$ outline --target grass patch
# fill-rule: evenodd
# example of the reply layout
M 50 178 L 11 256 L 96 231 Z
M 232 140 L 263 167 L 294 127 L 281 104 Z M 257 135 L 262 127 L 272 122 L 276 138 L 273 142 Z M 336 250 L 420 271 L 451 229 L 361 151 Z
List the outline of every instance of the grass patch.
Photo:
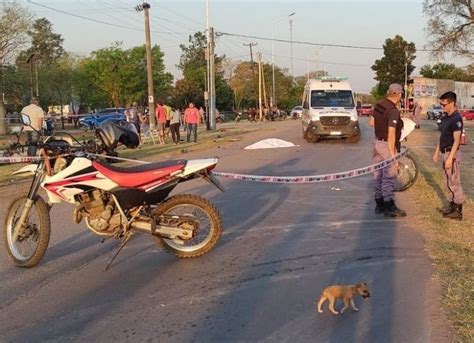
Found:
M 462 182 L 468 199 L 464 205 L 465 218 L 460 222 L 443 219 L 436 209 L 444 200 L 444 179 L 440 168 L 436 168 L 430 159 L 432 151 L 419 151 L 415 149 L 410 152 L 418 160 L 420 168 L 420 178 L 411 191 L 411 195 L 421 214 L 419 218 L 423 232 L 426 238 L 428 252 L 435 263 L 441 280 L 442 292 L 442 304 L 454 329 L 454 342 L 474 342 L 474 235 L 473 231 L 474 223 L 473 219 L 474 204 L 469 193 L 472 189 L 473 183 L 472 176 L 466 175 L 468 171 L 473 169 L 469 162 L 463 164 L 464 173 Z

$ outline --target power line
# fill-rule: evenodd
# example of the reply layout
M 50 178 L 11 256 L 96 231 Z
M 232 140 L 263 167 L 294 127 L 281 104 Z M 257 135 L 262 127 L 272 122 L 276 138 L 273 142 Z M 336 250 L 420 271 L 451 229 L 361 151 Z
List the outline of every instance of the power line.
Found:
M 86 17 L 76 14 L 65 11 L 51 7 L 41 4 L 35 2 L 30 0 L 26 0 L 30 3 L 37 6 L 51 10 L 57 12 L 67 15 L 71 16 L 85 20 L 111 26 L 139 31 L 144 31 L 144 30 L 132 27 L 107 22 L 100 20 L 95 19 Z
M 317 60 L 310 59 L 309 61 L 314 63 L 318 63 L 332 65 L 348 66 L 355 67 L 370 67 L 370 65 L 350 63 L 334 62 L 333 61 Z M 221 39 L 218 41 L 227 47 L 235 53 L 236 53 L 236 51 L 223 41 L 221 36 Z M 271 56 L 271 52 L 269 52 L 265 50 L 259 49 L 262 55 L 265 56 Z M 237 43 L 233 41 L 228 37 L 227 38 L 229 39 L 229 43 L 231 43 L 239 48 L 239 50 L 242 49 Z M 274 56 L 280 58 L 291 59 L 291 57 L 290 56 L 278 55 L 275 54 Z M 296 60 L 303 61 L 307 61 L 309 60 L 305 58 L 301 58 L 293 57 Z M 229 58 L 238 58 L 233 56 L 229 56 Z M 241 44 L 245 45 L 247 44 L 243 43 Z
M 193 22 L 201 27 L 205 27 L 204 23 L 196 21 L 196 20 L 186 16 L 181 13 L 177 12 L 166 7 L 161 4 L 161 6 L 160 8 L 165 10 L 177 16 L 179 16 L 189 21 Z
M 366 50 L 383 50 L 383 47 L 356 46 L 354 45 L 333 44 L 325 43 L 319 43 L 303 41 L 294 41 L 274 38 L 273 41 L 287 43 L 293 42 L 295 44 L 317 46 L 329 47 L 340 48 L 344 48 Z M 254 39 L 268 41 L 272 41 L 272 38 L 249 35 L 231 33 L 223 32 L 216 32 L 216 36 L 228 36 L 245 38 L 250 39 Z M 430 49 L 417 49 L 418 52 L 433 52 L 436 50 Z M 461 50 L 447 50 L 447 52 L 458 52 Z M 469 50 L 468 53 L 474 53 L 474 50 Z
M 358 64 L 345 63 L 339 62 L 335 62 L 320 60 L 307 59 L 303 58 L 300 58 L 292 57 L 296 60 L 313 62 L 314 63 L 326 64 L 333 65 L 349 66 L 356 67 L 370 67 L 370 65 Z M 276 57 L 288 59 L 292 59 L 291 58 L 290 56 L 277 55 L 273 55 Z M 270 56 L 270 53 L 262 53 L 262 55 L 266 55 Z
M 81 19 L 102 24 L 115 27 L 127 29 L 136 31 L 145 32 L 143 31 L 145 30 L 134 27 L 117 24 L 112 23 L 96 19 L 83 16 L 69 12 L 44 5 L 30 0 L 26 0 L 30 3 L 37 6 L 50 10 Z M 186 35 L 190 33 L 167 32 L 165 31 L 152 31 L 152 33 L 165 34 Z

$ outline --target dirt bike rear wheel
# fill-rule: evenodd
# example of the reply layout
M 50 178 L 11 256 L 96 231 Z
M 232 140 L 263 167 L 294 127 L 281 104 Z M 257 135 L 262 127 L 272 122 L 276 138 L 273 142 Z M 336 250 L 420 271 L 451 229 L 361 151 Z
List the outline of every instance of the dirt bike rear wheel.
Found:
M 197 224 L 196 233 L 191 239 L 187 240 L 182 244 L 177 243 L 171 239 L 159 236 L 155 236 L 155 240 L 159 244 L 169 253 L 181 258 L 191 258 L 200 256 L 210 251 L 216 244 L 222 233 L 222 220 L 219 211 L 211 202 L 204 198 L 194 195 L 177 195 L 170 198 L 158 206 L 155 213 L 156 220 L 159 220 L 159 215 L 177 215 L 181 216 L 194 217 Z
M 13 241 L 13 232 L 16 223 L 19 219 L 27 199 L 25 195 L 14 200 L 10 205 L 7 212 L 3 228 L 3 232 L 4 240 L 7 252 L 17 266 L 27 268 L 37 265 L 44 255 L 48 246 L 50 238 L 50 226 L 51 228 L 48 206 L 40 196 L 36 196 L 34 203 L 27 218 L 27 226 L 23 235 L 22 234 L 16 242 Z

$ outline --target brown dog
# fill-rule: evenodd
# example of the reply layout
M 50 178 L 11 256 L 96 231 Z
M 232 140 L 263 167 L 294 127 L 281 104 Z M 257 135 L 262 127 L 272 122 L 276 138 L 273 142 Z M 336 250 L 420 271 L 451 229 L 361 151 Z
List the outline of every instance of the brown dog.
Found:
M 323 312 L 321 308 L 322 304 L 327 300 L 329 300 L 329 309 L 332 313 L 336 315 L 339 313 L 334 308 L 335 301 L 338 299 L 342 299 L 344 302 L 344 308 L 342 308 L 340 313 L 343 314 L 344 311 L 349 308 L 349 303 L 354 311 L 359 311 L 354 302 L 354 297 L 358 292 L 364 299 L 370 297 L 370 292 L 369 294 L 367 283 L 358 283 L 354 285 L 335 285 L 328 287 L 323 291 L 321 296 L 317 304 L 318 312 L 321 313 Z

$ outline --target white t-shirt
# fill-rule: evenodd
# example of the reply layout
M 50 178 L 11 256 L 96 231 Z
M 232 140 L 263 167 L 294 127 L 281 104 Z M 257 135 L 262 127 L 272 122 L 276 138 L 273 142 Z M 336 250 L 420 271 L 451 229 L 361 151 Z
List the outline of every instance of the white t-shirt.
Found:
M 30 125 L 35 129 L 39 131 L 42 129 L 42 123 L 44 115 L 42 108 L 35 104 L 30 104 L 22 109 L 20 113 L 27 114 L 30 118 L 31 123 Z M 24 130 L 25 131 L 35 131 L 30 127 L 25 125 Z

